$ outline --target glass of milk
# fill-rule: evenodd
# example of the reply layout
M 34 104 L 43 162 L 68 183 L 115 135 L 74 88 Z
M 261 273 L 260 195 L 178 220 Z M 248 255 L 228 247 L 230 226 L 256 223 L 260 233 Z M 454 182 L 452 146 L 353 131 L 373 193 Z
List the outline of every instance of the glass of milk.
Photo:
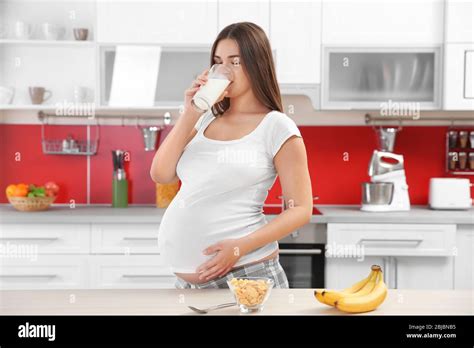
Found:
M 191 100 L 191 104 L 200 112 L 204 112 L 210 109 L 214 104 L 234 78 L 231 68 L 222 64 L 215 64 L 209 69 L 207 84 L 202 85 Z

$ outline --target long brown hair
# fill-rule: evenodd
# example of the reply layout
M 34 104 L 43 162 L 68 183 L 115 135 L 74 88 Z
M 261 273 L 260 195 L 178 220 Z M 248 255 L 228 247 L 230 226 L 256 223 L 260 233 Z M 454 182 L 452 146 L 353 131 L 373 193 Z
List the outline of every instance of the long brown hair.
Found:
M 240 51 L 240 61 L 242 65 L 246 70 L 249 77 L 253 92 L 256 98 L 269 109 L 283 112 L 281 96 L 277 80 L 271 47 L 267 36 L 261 27 L 251 22 L 238 22 L 227 26 L 221 30 L 213 44 L 210 59 L 210 66 L 214 65 L 214 57 L 217 46 L 220 40 L 227 39 L 232 39 L 238 44 Z M 230 98 L 225 97 L 221 102 L 215 104 L 212 108 L 212 113 L 216 116 L 222 115 L 230 106 Z

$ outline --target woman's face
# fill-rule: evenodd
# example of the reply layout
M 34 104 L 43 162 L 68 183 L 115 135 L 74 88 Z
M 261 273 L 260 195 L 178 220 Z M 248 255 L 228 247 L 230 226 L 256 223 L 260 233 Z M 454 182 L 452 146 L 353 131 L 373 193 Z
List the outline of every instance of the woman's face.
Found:
M 219 41 L 215 51 L 215 54 L 213 58 L 214 64 L 223 64 L 228 66 L 232 69 L 234 76 L 234 80 L 227 88 L 228 93 L 227 97 L 231 98 L 239 96 L 247 92 L 251 87 L 250 81 L 247 74 L 240 55 L 239 47 L 235 41 L 231 39 L 224 39 Z

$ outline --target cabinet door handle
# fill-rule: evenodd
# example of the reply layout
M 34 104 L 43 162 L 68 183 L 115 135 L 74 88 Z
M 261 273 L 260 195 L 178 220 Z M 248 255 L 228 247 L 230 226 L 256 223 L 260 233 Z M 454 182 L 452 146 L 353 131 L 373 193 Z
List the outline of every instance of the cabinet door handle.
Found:
M 0 237 L 0 240 L 29 240 L 44 241 L 51 240 L 51 241 L 60 239 L 57 237 Z
M 322 249 L 280 249 L 279 252 L 280 254 L 287 255 L 295 254 L 298 255 L 313 255 L 322 254 Z
M 390 287 L 388 276 L 388 273 L 386 265 L 387 265 L 386 258 L 384 257 L 382 258 L 383 266 L 383 272 L 382 274 L 384 278 L 384 281 L 387 285 L 387 287 Z
M 122 278 L 154 278 L 169 277 L 169 275 L 162 275 L 144 274 L 124 274 L 123 273 Z
M 394 271 L 394 288 L 397 289 L 398 289 L 398 261 L 396 257 L 393 257 Z
M 123 240 L 133 241 L 136 240 L 141 240 L 139 241 L 146 240 L 156 240 L 159 238 L 155 237 L 123 237 Z
M 367 242 L 392 243 L 396 243 L 400 242 L 405 243 L 414 243 L 418 245 L 419 244 L 424 240 L 422 239 L 394 239 L 374 238 L 361 238 L 358 243 L 359 244 L 365 243 Z
M 6 274 L 0 274 L 0 277 L 3 278 L 52 278 L 57 277 L 57 274 L 21 274 L 23 275 L 17 274 L 10 274 L 12 275 Z

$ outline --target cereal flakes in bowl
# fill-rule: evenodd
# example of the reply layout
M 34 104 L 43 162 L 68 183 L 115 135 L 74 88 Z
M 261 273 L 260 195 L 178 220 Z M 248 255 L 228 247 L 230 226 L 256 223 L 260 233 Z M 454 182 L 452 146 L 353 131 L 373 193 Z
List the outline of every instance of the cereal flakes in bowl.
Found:
M 231 290 L 242 313 L 257 312 L 262 310 L 264 304 L 268 298 L 274 285 L 274 281 L 272 279 L 263 277 L 246 277 L 242 278 L 233 278 L 227 281 L 230 290 Z

